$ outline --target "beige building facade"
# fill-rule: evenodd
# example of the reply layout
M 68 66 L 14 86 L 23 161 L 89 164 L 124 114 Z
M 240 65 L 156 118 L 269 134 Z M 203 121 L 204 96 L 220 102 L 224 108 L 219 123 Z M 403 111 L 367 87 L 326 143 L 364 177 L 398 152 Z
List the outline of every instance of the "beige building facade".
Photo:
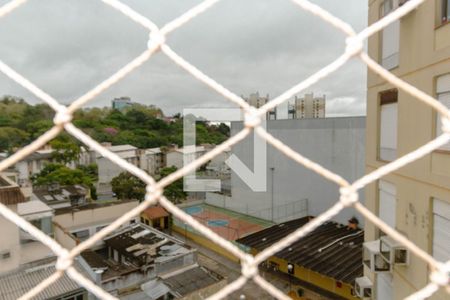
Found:
M 325 95 L 321 96 L 316 96 L 315 97 L 313 93 L 309 93 L 304 95 L 303 97 L 299 97 L 295 96 L 293 105 L 289 112 L 293 119 L 314 118 L 325 118 L 325 108 L 326 102 Z
M 450 146 L 447 145 L 366 187 L 366 206 L 386 222 L 418 246 L 440 261 L 450 260 Z M 450 0 L 429 0 L 398 21 L 393 23 L 369 39 L 369 55 L 392 73 L 442 102 L 446 107 L 450 105 Z M 429 142 L 441 133 L 440 119 L 432 108 L 388 83 L 372 72 L 368 72 L 366 147 L 366 173 L 371 172 Z M 371 299 L 402 299 L 422 288 L 429 283 L 430 268 L 425 262 L 398 245 L 388 238 L 370 222 L 365 223 L 365 275 L 367 280 L 359 281 L 372 286 Z M 369 0 L 369 26 L 407 1 L 398 0 Z M 442 289 L 429 299 L 448 299 L 449 295 Z M 376 263 L 376 257 L 383 259 Z

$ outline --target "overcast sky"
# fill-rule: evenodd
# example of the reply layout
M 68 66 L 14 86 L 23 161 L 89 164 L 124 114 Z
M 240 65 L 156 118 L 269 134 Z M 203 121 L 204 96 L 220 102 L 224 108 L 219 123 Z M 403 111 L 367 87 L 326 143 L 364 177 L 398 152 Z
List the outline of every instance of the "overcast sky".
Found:
M 174 50 L 201 70 L 237 94 L 244 95 L 257 91 L 273 98 L 329 63 L 342 53 L 345 47 L 344 36 L 334 28 L 302 10 L 288 0 L 223 0 L 208 11 L 174 32 L 168 39 L 168 43 Z M 112 8 L 97 0 L 30 0 L 29 2 L 0 20 L 0 59 L 66 105 L 98 84 L 141 53 L 147 45 L 148 32 Z M 88 106 L 109 106 L 112 97 L 129 96 L 135 101 L 161 107 L 166 114 L 173 114 L 185 108 L 204 107 L 230 107 L 229 102 L 181 69 L 159 52 L 138 69 L 89 103 Z M 326 79 L 306 91 L 327 95 L 327 116 L 365 115 L 366 83 L 366 68 L 361 62 L 354 60 Z M 178 16 L 200 1 L 182 0 L 122 0 L 160 26 Z M 357 31 L 367 26 L 367 1 L 355 0 L 316 0 L 315 2 L 351 24 Z M 19 96 L 34 104 L 40 101 L 4 75 L 0 75 L 0 94 Z M 3 5 L 7 0 L 0 0 Z

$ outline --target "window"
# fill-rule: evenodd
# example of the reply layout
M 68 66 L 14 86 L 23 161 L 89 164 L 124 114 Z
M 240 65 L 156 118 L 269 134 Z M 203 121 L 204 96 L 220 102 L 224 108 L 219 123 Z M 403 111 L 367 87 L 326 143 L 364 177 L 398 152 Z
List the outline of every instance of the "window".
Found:
M 440 0 L 442 1 L 441 14 L 441 22 L 442 24 L 450 21 L 450 0 Z
M 83 230 L 82 230 L 70 233 L 73 235 L 78 239 L 81 241 L 83 241 L 89 238 L 90 234 L 89 235 L 89 230 L 87 229 Z
M 436 86 L 436 90 L 437 100 L 447 107 L 450 107 L 450 74 L 446 74 L 437 78 Z M 437 136 L 441 134 L 442 134 L 441 123 L 441 118 L 439 114 L 438 115 L 436 119 L 436 134 Z M 448 143 L 439 148 L 439 149 L 443 150 L 450 151 L 450 143 Z
M 63 300 L 83 300 L 84 298 L 84 294 L 86 293 L 82 292 L 80 292 L 75 294 L 74 294 L 62 297 L 62 298 L 59 299 Z
M 432 253 L 434 258 L 440 261 L 446 261 L 450 259 L 450 231 L 448 230 L 450 227 L 450 203 L 437 199 L 433 199 L 433 234 Z
M 4 252 L 0 252 L 0 259 L 7 259 L 11 257 L 11 255 L 10 251 L 2 251 Z
M 378 215 L 381 219 L 391 227 L 394 228 L 396 227 L 396 187 L 391 183 L 381 180 L 380 180 L 378 184 L 379 188 L 379 196 Z
M 381 33 L 381 65 L 385 68 L 389 70 L 394 68 L 398 66 L 399 62 L 399 49 L 400 45 L 399 41 L 400 29 L 400 20 L 396 20 L 383 29 Z M 398 0 L 386 0 L 382 2 L 381 9 L 381 16 L 384 17 L 390 13 L 398 7 Z
M 99 232 L 100 231 L 104 228 L 108 226 L 109 225 L 102 225 L 104 226 L 99 226 L 96 228 L 96 232 Z
M 378 155 L 380 160 L 386 161 L 390 161 L 394 160 L 397 156 L 397 106 L 398 90 L 391 90 L 380 93 L 380 124 L 379 147 L 379 151 Z

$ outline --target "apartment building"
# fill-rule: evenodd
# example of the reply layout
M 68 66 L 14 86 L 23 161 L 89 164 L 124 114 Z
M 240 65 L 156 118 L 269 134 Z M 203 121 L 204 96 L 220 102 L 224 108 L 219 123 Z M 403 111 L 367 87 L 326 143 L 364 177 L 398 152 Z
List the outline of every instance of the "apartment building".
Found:
M 162 151 L 160 147 L 155 148 L 145 149 L 139 150 L 139 160 L 140 168 L 147 172 L 153 176 L 159 174 L 161 168 L 165 167 L 165 155 L 164 151 Z
M 271 100 L 269 100 L 269 96 L 267 93 L 266 97 L 260 96 L 258 92 L 250 94 L 247 98 L 242 96 L 243 99 L 250 105 L 256 108 L 259 108 L 263 106 Z M 266 119 L 268 120 L 272 120 L 277 119 L 277 108 L 275 107 L 267 112 Z
M 111 101 L 113 110 L 114 109 L 121 110 L 128 107 L 132 105 L 132 102 L 130 98 L 128 97 L 118 97 L 120 98 L 115 98 Z
M 315 97 L 313 93 L 309 93 L 304 95 L 304 97 L 295 96 L 293 104 L 289 104 L 288 109 L 288 117 L 292 119 L 315 118 L 325 118 L 325 113 L 326 99 L 325 95 L 321 96 L 316 96 Z
M 99 184 L 109 184 L 113 178 L 117 176 L 124 171 L 122 168 L 107 158 L 102 156 L 98 152 L 96 155 L 96 160 L 98 167 L 98 172 Z M 128 162 L 136 166 L 139 166 L 139 160 L 138 149 L 131 145 L 111 145 L 103 144 L 106 148 Z
M 440 261 L 450 260 L 450 144 L 443 147 L 370 185 L 366 189 L 366 205 L 388 224 Z M 380 32 L 369 39 L 368 54 L 385 68 L 397 76 L 450 107 L 450 0 L 431 0 L 425 2 L 400 20 L 394 22 Z M 369 70 L 368 80 L 366 143 L 366 172 L 370 172 L 414 150 L 438 136 L 442 132 L 440 118 L 432 108 L 388 83 Z M 375 299 L 402 299 L 429 284 L 430 267 L 426 263 L 392 240 L 368 221 L 365 226 L 365 277 L 360 279 L 355 291 Z M 369 0 L 369 25 L 392 12 L 406 1 L 396 0 Z M 448 299 L 449 295 L 445 291 L 441 290 L 429 299 Z

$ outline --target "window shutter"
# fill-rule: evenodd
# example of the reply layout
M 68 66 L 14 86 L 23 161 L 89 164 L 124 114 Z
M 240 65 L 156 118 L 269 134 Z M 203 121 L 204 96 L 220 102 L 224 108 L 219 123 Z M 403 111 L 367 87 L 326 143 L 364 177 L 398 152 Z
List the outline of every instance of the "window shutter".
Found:
M 380 120 L 380 151 L 379 155 L 381 160 L 391 161 L 396 158 L 397 146 L 397 103 L 391 103 L 387 104 L 381 105 Z
M 433 204 L 433 257 L 440 261 L 446 261 L 450 259 L 450 204 L 438 199 L 434 199 Z
M 378 214 L 381 219 L 391 227 L 394 228 L 396 227 L 396 189 L 395 185 L 385 181 L 379 180 L 379 210 Z
M 445 75 L 441 76 L 437 79 L 436 85 L 436 89 L 437 97 L 438 101 L 445 105 L 446 107 L 450 108 L 450 74 Z M 438 113 L 436 121 L 436 136 L 438 136 L 442 134 L 441 123 L 441 117 Z M 450 143 L 446 143 L 448 144 L 443 145 L 440 149 L 450 151 Z

